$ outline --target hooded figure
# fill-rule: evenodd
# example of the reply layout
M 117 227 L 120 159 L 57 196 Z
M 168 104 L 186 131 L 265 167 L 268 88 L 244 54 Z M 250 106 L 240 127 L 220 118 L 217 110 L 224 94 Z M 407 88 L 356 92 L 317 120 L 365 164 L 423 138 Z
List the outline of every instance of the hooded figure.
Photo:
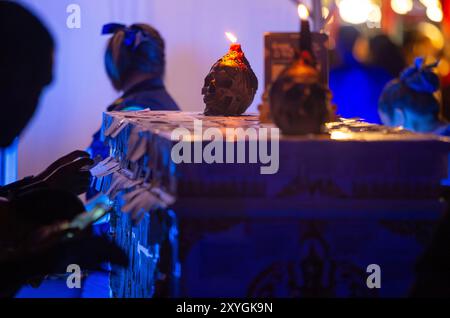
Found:
M 146 109 L 162 111 L 178 111 L 179 107 L 167 91 L 164 84 L 163 79 L 165 68 L 165 42 L 157 30 L 147 24 L 134 24 L 128 27 L 121 24 L 112 23 L 103 26 L 102 35 L 112 34 L 105 53 L 105 66 L 107 74 L 114 88 L 118 91 L 122 91 L 123 95 L 108 107 L 106 111 L 134 111 Z M 93 159 L 99 157 L 103 159 L 109 156 L 109 149 L 101 139 L 101 130 L 95 133 L 89 150 Z
M 424 133 L 433 133 L 448 136 L 450 135 L 450 129 L 447 123 L 440 118 L 440 104 L 435 95 L 440 87 L 439 77 L 433 71 L 438 63 L 426 65 L 423 58 L 417 58 L 415 64 L 403 71 L 399 78 L 393 80 L 387 84 L 382 93 L 379 102 L 378 110 L 383 123 L 388 126 L 401 127 L 412 131 Z

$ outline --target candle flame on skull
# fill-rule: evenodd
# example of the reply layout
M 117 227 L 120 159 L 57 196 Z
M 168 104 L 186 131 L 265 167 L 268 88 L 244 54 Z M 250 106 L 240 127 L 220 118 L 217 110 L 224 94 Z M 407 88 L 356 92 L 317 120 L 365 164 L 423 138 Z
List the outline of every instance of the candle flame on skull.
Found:
M 298 7 L 298 14 L 301 20 L 307 20 L 309 17 L 309 11 L 307 7 L 303 4 L 299 4 Z
M 237 39 L 238 40 L 236 36 L 232 33 L 230 32 L 225 32 L 225 34 L 229 41 L 230 41 L 234 44 L 237 43 Z

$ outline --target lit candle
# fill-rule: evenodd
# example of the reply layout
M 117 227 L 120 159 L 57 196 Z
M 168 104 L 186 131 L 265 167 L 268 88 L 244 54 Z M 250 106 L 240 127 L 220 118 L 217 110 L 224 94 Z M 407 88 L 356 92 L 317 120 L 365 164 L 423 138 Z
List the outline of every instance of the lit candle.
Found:
M 241 45 L 238 43 L 237 42 L 237 38 L 233 33 L 229 32 L 225 32 L 225 34 L 228 39 L 231 43 L 230 47 L 230 51 L 233 51 L 241 53 L 242 51 Z
M 311 51 L 311 33 L 309 19 L 308 21 L 309 15 L 309 11 L 307 7 L 303 4 L 299 4 L 298 7 L 298 14 L 301 20 L 300 39 L 300 43 L 299 47 L 300 51 L 302 51 L 306 50 Z

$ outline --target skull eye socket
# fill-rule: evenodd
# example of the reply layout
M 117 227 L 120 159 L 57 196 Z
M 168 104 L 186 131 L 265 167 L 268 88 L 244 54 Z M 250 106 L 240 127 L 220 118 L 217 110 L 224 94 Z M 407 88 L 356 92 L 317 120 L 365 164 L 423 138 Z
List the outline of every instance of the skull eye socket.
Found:
M 204 82 L 204 86 L 209 86 L 211 83 L 212 82 L 214 81 L 214 77 L 210 74 L 208 74 L 205 78 Z

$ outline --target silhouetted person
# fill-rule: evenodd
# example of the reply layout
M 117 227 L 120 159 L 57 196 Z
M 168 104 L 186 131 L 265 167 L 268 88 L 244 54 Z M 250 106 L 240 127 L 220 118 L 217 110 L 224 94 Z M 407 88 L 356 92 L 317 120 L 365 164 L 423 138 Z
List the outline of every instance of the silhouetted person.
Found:
M 92 236 L 89 227 L 82 229 L 71 228 L 69 223 L 85 209 L 77 195 L 87 189 L 89 173 L 84 167 L 92 163 L 85 152 L 75 152 L 58 160 L 37 177 L 31 177 L 0 189 L 0 297 L 13 296 L 22 285 L 32 280 L 40 280 L 47 275 L 65 270 L 68 264 L 78 264 L 84 270 L 97 268 L 100 263 L 109 260 L 126 266 L 127 259 L 123 252 L 105 238 Z M 0 1 L 0 40 L 2 44 L 0 52 L 0 112 L 0 147 L 8 146 L 15 138 L 19 136 L 34 114 L 42 91 L 52 81 L 53 55 L 54 43 L 52 37 L 46 28 L 35 16 L 18 4 L 7 1 Z
M 0 68 L 1 72 L 0 81 L 0 109 L 1 113 L 0 120 L 0 147 L 8 147 L 15 138 L 19 136 L 33 116 L 38 106 L 41 94 L 45 87 L 52 82 L 53 74 L 53 64 L 54 42 L 52 36 L 43 24 L 35 17 L 18 5 L 7 1 L 1 1 L 0 40 L 2 44 L 0 52 Z M 33 184 L 45 185 L 54 188 L 63 188 L 76 194 L 81 194 L 87 190 L 90 175 L 88 171 L 81 171 L 82 167 L 92 164 L 86 152 L 76 151 L 58 160 L 43 172 L 35 177 L 28 178 L 8 187 L 0 188 L 0 195 L 6 195 L 13 190 Z
M 435 65 L 424 65 L 424 58 L 418 58 L 414 65 L 406 69 L 399 78 L 392 81 L 386 86 L 380 99 L 379 110 L 384 123 L 389 126 L 401 126 L 412 131 L 450 136 L 450 126 L 439 118 L 439 103 L 434 94 L 439 88 L 439 77 L 432 71 Z M 416 278 L 410 296 L 415 297 L 450 297 L 450 215 L 448 209 L 436 231 L 430 244 L 424 253 L 419 259 L 416 265 Z M 444 190 L 444 199 L 449 203 L 450 199 L 449 190 Z
M 433 72 L 433 68 L 438 64 L 428 65 L 424 65 L 424 58 L 418 58 L 413 66 L 406 69 L 399 78 L 388 83 L 384 89 L 379 101 L 379 112 L 383 122 L 386 126 L 401 127 L 415 132 L 426 133 L 433 133 L 439 135 L 450 136 L 450 125 L 440 118 L 440 104 L 434 94 L 439 90 L 440 84 L 439 77 Z
M 447 210 L 436 231 L 430 244 L 427 248 L 424 253 L 419 259 L 416 265 L 416 276 L 415 283 L 410 294 L 411 297 L 426 298 L 444 297 L 446 298 L 450 297 L 450 251 L 449 247 L 450 243 L 450 217 L 449 210 Z M 450 203 L 450 197 L 447 193 L 446 201 Z
M 353 51 L 356 42 L 360 36 L 359 32 L 355 27 L 345 26 L 339 30 L 336 48 L 340 63 L 336 68 L 331 70 L 330 75 L 330 86 L 333 96 L 333 101 L 337 106 L 338 114 L 345 118 L 360 117 L 371 123 L 381 123 L 377 110 L 378 98 L 384 86 L 392 77 L 382 69 L 364 65 L 355 59 Z

